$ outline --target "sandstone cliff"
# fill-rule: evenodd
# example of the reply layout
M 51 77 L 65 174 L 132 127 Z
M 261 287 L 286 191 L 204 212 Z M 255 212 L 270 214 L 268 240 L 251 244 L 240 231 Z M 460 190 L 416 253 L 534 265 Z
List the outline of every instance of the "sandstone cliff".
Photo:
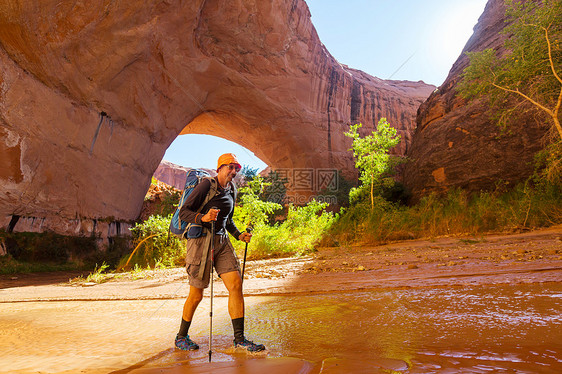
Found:
M 384 81 L 339 64 L 321 43 L 311 22 L 309 10 L 304 0 L 234 0 L 78 2 L 12 0 L 0 3 L 0 134 L 0 226 L 18 231 L 54 230 L 61 233 L 80 234 L 98 233 L 105 237 L 125 231 L 123 224 L 138 217 L 152 175 L 172 141 L 181 133 L 202 133 L 220 136 L 245 146 L 274 168 L 334 168 L 353 173 L 350 142 L 342 133 L 350 123 L 363 122 L 368 131 L 384 115 L 406 139 L 399 149 L 403 152 L 407 148 L 417 108 L 434 88 L 421 82 Z
M 501 185 L 512 185 L 525 179 L 533 172 L 533 155 L 544 147 L 543 141 L 548 127 L 531 113 L 521 109 L 516 124 L 510 128 L 508 132 L 504 132 L 492 121 L 485 101 L 481 100 L 467 103 L 457 95 L 456 87 L 463 71 L 468 65 L 469 61 L 464 51 L 479 51 L 489 48 L 501 49 L 506 36 L 499 33 L 505 26 L 505 10 L 502 0 L 490 0 L 462 54 L 453 66 L 443 85 L 436 90 L 420 108 L 417 117 L 417 128 L 407 155 L 413 161 L 406 166 L 404 174 L 404 182 L 411 189 L 416 200 L 432 191 L 445 191 L 453 187 L 458 187 L 469 191 L 492 190 Z
M 163 160 L 156 169 L 154 173 L 154 177 L 158 180 L 163 182 L 180 190 L 184 189 L 186 178 L 186 174 L 189 168 L 177 165 L 165 160 Z

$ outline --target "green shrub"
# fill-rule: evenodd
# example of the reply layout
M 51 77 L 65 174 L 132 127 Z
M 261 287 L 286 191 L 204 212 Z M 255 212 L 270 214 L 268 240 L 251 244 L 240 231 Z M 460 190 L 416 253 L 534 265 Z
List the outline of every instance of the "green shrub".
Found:
M 381 197 L 376 198 L 373 210 L 365 203 L 355 205 L 345 210 L 339 219 L 332 227 L 329 234 L 341 243 L 379 244 L 395 240 L 436 237 L 445 235 L 478 234 L 502 231 L 512 231 L 549 226 L 562 222 L 562 194 L 553 192 L 555 188 L 533 188 L 526 182 L 507 192 L 480 192 L 471 196 L 468 192 L 458 189 L 451 190 L 445 195 L 431 194 L 421 199 L 417 205 L 408 207 L 388 202 Z
M 182 240 L 176 236 L 168 233 L 171 216 L 164 217 L 157 215 L 152 215 L 146 221 L 136 224 L 131 230 L 133 237 L 134 252 L 122 258 L 120 267 L 133 268 L 135 264 L 141 267 L 154 267 L 158 264 L 167 267 L 176 266 L 185 264 L 185 246 Z
M 390 154 L 390 150 L 400 142 L 400 135 L 397 134 L 397 130 L 390 125 L 385 118 L 381 118 L 374 132 L 361 138 L 359 131 L 363 124 L 351 125 L 349 131 L 344 133 L 344 135 L 353 139 L 352 148 L 356 168 L 360 171 L 359 179 L 362 183 L 359 187 L 350 189 L 350 204 L 359 202 L 368 197 L 370 198 L 371 208 L 375 210 L 375 196 L 381 196 L 384 189 L 394 184 L 394 180 L 390 176 L 393 174 L 395 166 L 403 162 L 402 158 Z
M 259 194 L 260 200 L 267 202 L 271 202 L 281 204 L 285 199 L 287 190 L 286 185 L 289 181 L 287 179 L 279 175 L 279 173 L 275 171 L 271 171 L 264 179 L 264 185 Z
M 265 182 L 263 178 L 259 176 L 255 176 L 252 180 L 247 181 L 247 185 L 239 189 L 240 193 L 239 205 L 234 211 L 233 219 L 241 231 L 250 225 L 256 228 L 266 224 L 267 222 L 271 221 L 274 214 L 282 209 L 281 205 L 275 202 L 265 201 L 259 197 L 264 189 L 269 186 L 269 183 Z
M 286 257 L 306 254 L 313 250 L 315 245 L 320 241 L 328 228 L 332 225 L 336 218 L 333 213 L 324 211 L 328 204 L 314 201 L 302 207 L 289 206 L 286 221 L 272 225 L 262 222 L 255 227 L 251 243 L 248 248 L 248 257 L 252 259 L 274 257 Z M 233 240 L 235 246 L 239 253 L 244 249 L 245 243 Z
M 313 201 L 303 207 L 295 207 L 290 204 L 287 208 L 287 215 L 285 221 L 274 223 L 274 215 L 283 211 L 283 207 L 279 204 L 271 201 L 264 201 L 267 197 L 262 192 L 272 184 L 257 175 L 253 180 L 249 181 L 246 186 L 240 189 L 243 193 L 239 206 L 235 208 L 233 220 L 239 229 L 243 230 L 250 224 L 254 229 L 251 244 L 248 248 L 248 258 L 286 257 L 303 254 L 313 250 L 314 246 L 322 237 L 327 228 L 331 225 L 335 218 L 333 214 L 324 211 L 328 204 Z M 233 245 L 241 256 L 246 244 L 232 238 Z
M 39 233 L 29 232 L 8 233 L 4 231 L 0 231 L 0 236 L 5 242 L 6 248 L 8 252 L 15 259 L 19 261 L 34 262 L 44 262 L 62 264 L 76 258 L 82 258 L 88 254 L 96 251 L 96 239 L 92 237 L 76 236 L 69 236 L 48 232 Z
M 3 256 L 0 256 L 0 274 L 11 274 L 24 273 L 43 272 L 62 271 L 81 270 L 85 270 L 89 267 L 81 263 L 70 262 L 64 263 L 53 263 L 49 262 L 45 263 L 41 262 L 29 262 L 16 260 L 10 255 Z
M 546 193 L 560 194 L 562 191 L 562 141 L 558 141 L 550 144 L 543 150 L 539 152 L 535 155 L 535 172 L 533 176 L 533 182 Z
M 28 232 L 13 232 L 9 233 L 4 230 L 0 230 L 0 243 L 8 254 L 1 259 L 0 273 L 31 272 L 79 269 L 87 268 L 91 255 L 97 251 L 96 237 L 72 236 L 67 236 L 49 232 L 38 233 Z

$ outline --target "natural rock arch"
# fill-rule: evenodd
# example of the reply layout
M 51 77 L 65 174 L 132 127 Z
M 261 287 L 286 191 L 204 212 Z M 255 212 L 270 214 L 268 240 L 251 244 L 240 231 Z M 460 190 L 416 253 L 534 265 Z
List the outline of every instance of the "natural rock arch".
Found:
M 293 134 L 281 128 L 267 131 L 259 128 L 237 113 L 210 111 L 201 114 L 195 118 L 181 131 L 180 135 L 192 134 L 213 135 L 239 144 L 255 153 L 257 157 L 269 165 L 274 165 L 278 168 L 297 168 L 314 167 L 315 163 L 319 164 L 313 159 L 302 159 L 293 156 L 313 157 L 310 151 L 314 147 L 312 140 L 298 134 Z
M 35 3 L 24 0 L 15 0 L 0 4 L 0 84 L 1 158 L 0 226 L 22 231 L 54 230 L 61 233 L 84 234 L 99 232 L 105 237 L 117 234 L 122 226 L 115 223 L 130 222 L 138 216 L 151 177 L 171 142 L 182 132 L 217 135 L 246 146 L 274 168 L 335 168 L 350 173 L 353 169 L 348 140 L 342 134 L 350 123 L 363 122 L 371 131 L 380 117 L 387 117 L 404 137 L 398 151 L 404 152 L 409 144 L 417 108 L 434 88 L 421 82 L 385 81 L 338 63 L 322 45 L 311 22 L 308 8 L 303 0 L 250 1 L 235 0 L 164 1 L 147 3 L 143 1 L 81 3 L 47 0 Z

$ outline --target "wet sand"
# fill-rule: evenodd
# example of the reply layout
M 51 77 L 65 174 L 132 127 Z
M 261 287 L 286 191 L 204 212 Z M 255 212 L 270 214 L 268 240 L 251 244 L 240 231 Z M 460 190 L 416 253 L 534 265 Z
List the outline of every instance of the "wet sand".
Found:
M 405 241 L 381 246 L 357 246 L 330 248 L 322 248 L 312 255 L 294 258 L 248 261 L 245 272 L 244 289 L 245 296 L 323 293 L 408 287 L 429 287 L 550 282 L 562 282 L 562 225 L 542 230 L 510 235 L 491 235 L 479 237 L 447 237 L 430 240 Z M 101 284 L 81 282 L 70 283 L 69 279 L 77 277 L 79 273 L 51 273 L 14 275 L 0 275 L 0 303 L 14 301 L 99 300 L 130 300 L 184 298 L 188 294 L 187 276 L 183 268 L 171 269 L 149 270 L 136 274 L 119 275 Z M 215 296 L 227 296 L 227 291 L 219 280 L 215 285 Z
M 549 368 L 562 364 L 562 347 L 552 342 L 562 341 L 560 320 L 551 313 L 558 312 L 562 281 L 562 227 L 519 234 L 412 241 L 374 247 L 325 248 L 310 256 L 294 259 L 277 259 L 248 262 L 244 284 L 250 338 L 266 343 L 271 348 L 268 356 L 249 356 L 229 351 L 231 328 L 226 311 L 226 292 L 221 281 L 216 282 L 214 345 L 213 364 L 207 363 L 208 324 L 207 297 L 195 316 L 203 322 L 189 330 L 202 347 L 197 353 L 176 351 L 171 346 L 188 287 L 184 269 L 157 270 L 111 280 L 101 284 L 68 281 L 76 273 L 0 276 L 0 373 L 35 373 L 39 372 L 128 373 L 276 373 L 405 372 L 484 372 L 490 366 L 494 372 L 554 372 Z M 435 324 L 443 327 L 430 334 L 432 340 L 447 340 L 447 344 L 434 346 L 418 336 L 424 322 L 429 330 Z M 498 347 L 493 337 L 462 337 L 477 328 L 493 331 L 506 340 Z M 350 320 L 347 313 L 360 309 L 373 323 L 367 327 Z M 323 337 L 308 347 L 306 336 L 292 336 L 294 330 Z M 379 319 L 380 315 L 392 320 L 397 313 L 410 316 L 392 326 Z M 453 325 L 455 302 L 463 305 L 462 322 Z M 470 352 L 463 342 L 472 338 L 485 339 Z M 332 346 L 331 329 L 347 339 Z M 518 341 L 526 335 L 537 335 L 543 339 L 524 339 L 530 345 L 521 347 Z M 497 309 L 502 315 L 484 326 L 478 325 L 495 315 Z M 494 323 L 510 325 L 507 331 L 498 331 Z M 364 351 L 361 343 L 381 340 Z M 409 338 L 392 349 L 395 340 L 401 341 L 406 330 Z M 277 343 L 291 336 L 296 345 Z M 477 309 L 469 310 L 479 300 L 488 300 Z M 448 337 L 448 328 L 462 336 Z M 488 309 L 491 304 L 504 299 L 509 300 Z M 323 305 L 319 310 L 311 310 L 309 305 Z M 441 310 L 449 310 L 448 315 L 439 317 Z M 362 327 L 374 335 L 362 335 Z M 509 324 L 515 318 L 520 326 Z M 422 339 L 413 345 L 410 339 Z M 412 346 L 418 347 L 418 351 L 410 352 Z

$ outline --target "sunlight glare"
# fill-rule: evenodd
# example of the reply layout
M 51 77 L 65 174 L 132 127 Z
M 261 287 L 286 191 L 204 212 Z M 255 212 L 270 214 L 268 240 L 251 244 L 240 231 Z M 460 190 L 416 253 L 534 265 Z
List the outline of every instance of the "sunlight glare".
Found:
M 433 54 L 440 55 L 440 59 L 446 64 L 451 66 L 461 54 L 464 47 L 473 33 L 473 29 L 484 9 L 486 2 L 485 0 L 470 0 L 472 1 L 451 2 L 449 6 L 444 9 L 439 23 L 438 28 L 433 28 L 430 48 Z

